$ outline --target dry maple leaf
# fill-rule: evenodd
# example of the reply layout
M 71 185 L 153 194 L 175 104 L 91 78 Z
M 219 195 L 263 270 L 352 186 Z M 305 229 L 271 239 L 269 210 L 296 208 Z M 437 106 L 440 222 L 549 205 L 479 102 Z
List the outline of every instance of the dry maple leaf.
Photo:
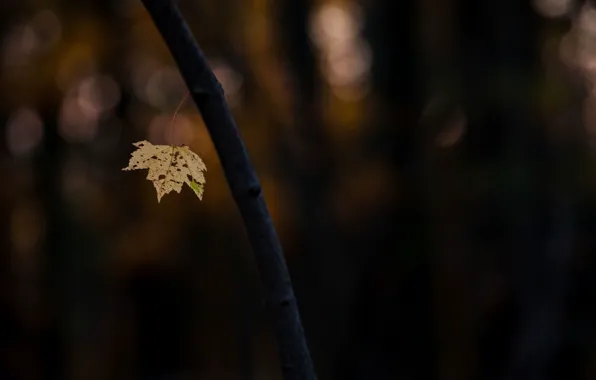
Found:
M 128 167 L 121 169 L 125 171 L 129 170 L 148 169 L 147 179 L 152 181 L 157 192 L 158 203 L 163 196 L 173 190 L 180 193 L 184 182 L 191 188 L 201 200 L 204 189 L 205 179 L 203 171 L 207 170 L 205 165 L 201 158 L 195 153 L 190 150 L 188 146 L 154 145 L 145 140 L 133 144 L 139 149 L 132 152 Z

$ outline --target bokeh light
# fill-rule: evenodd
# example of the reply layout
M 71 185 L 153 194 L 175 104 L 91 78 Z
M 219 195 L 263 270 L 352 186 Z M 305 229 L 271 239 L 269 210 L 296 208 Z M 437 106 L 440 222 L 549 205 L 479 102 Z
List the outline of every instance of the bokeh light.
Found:
M 80 107 L 91 113 L 96 113 L 98 114 L 106 112 L 110 110 L 118 104 L 120 100 L 120 92 L 118 84 L 109 76 L 93 75 L 82 80 L 79 86 L 78 91 L 77 101 Z
M 57 15 L 53 11 L 45 9 L 39 12 L 33 17 L 29 24 L 33 31 L 36 37 L 38 46 L 41 52 L 47 52 L 57 45 L 61 39 L 62 35 L 62 25 Z
M 181 100 L 184 95 L 186 88 L 182 78 L 179 73 L 174 67 L 168 66 L 163 66 L 150 71 L 148 77 L 140 83 L 144 83 L 143 89 L 140 93 L 140 97 L 153 106 L 159 109 L 168 109 L 174 104 Z
M 42 142 L 44 134 L 44 127 L 43 122 L 39 114 L 33 108 L 22 108 L 15 111 L 10 117 L 6 126 L 6 139 L 9 152 L 15 156 L 21 157 L 30 155 Z
M 319 51 L 320 63 L 325 78 L 336 96 L 345 101 L 356 101 L 367 95 L 369 75 L 372 64 L 372 52 L 368 44 L 360 35 L 363 27 L 362 15 L 360 9 L 354 3 L 323 3 L 313 15 L 310 24 L 310 35 Z
M 556 18 L 561 17 L 567 15 L 571 11 L 573 4 L 573 0 L 533 0 L 534 7 L 538 13 L 546 17 L 552 18 Z
M 42 10 L 33 16 L 29 22 L 15 26 L 5 35 L 3 43 L 3 61 L 6 66 L 22 66 L 30 63 L 30 60 L 41 54 L 48 52 L 58 43 L 61 37 L 61 24 L 55 13 L 49 10 Z
M 210 65 L 215 75 L 222 86 L 227 100 L 231 108 L 237 106 L 241 101 L 241 90 L 243 83 L 243 78 L 241 74 L 235 70 L 224 60 L 220 58 L 209 59 Z
M 559 47 L 559 54 L 562 61 L 570 68 L 579 74 L 583 81 L 584 86 L 587 91 L 587 97 L 583 104 L 583 116 L 584 126 L 589 135 L 594 135 L 594 106 L 596 103 L 596 8 L 587 2 L 580 10 L 577 16 L 573 20 L 572 28 L 562 37 Z M 591 149 L 596 148 L 592 143 Z
M 357 38 L 362 30 L 363 26 L 363 19 L 360 9 L 352 3 L 334 4 L 336 3 L 323 3 L 317 11 L 315 11 L 311 20 L 310 31 L 311 37 L 317 46 L 324 48 L 335 43 L 339 43 Z
M 86 142 L 91 140 L 96 136 L 100 121 L 109 111 L 119 103 L 120 99 L 120 90 L 118 84 L 110 77 L 95 74 L 82 79 L 79 83 L 72 87 L 67 93 L 64 99 L 59 119 L 59 129 L 60 133 L 65 140 L 72 142 Z

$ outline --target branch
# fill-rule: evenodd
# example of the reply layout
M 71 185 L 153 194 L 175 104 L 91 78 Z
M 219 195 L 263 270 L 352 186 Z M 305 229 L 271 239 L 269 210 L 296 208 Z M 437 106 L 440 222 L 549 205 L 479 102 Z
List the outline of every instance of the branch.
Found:
M 209 67 L 207 61 L 180 12 L 171 0 L 142 0 L 175 60 L 193 99 L 201 113 L 221 162 L 225 176 L 242 217 L 255 258 L 264 288 L 266 304 L 274 324 L 274 331 L 284 380 L 315 380 L 316 378 L 303 330 L 296 301 L 280 243 L 262 194 L 260 183 L 249 159 L 245 147 L 226 101 L 222 87 Z

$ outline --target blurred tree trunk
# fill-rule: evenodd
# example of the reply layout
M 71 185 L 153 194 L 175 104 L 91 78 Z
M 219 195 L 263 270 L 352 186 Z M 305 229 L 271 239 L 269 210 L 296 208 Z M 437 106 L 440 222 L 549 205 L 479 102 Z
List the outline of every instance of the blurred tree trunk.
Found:
M 333 179 L 333 158 L 328 134 L 323 121 L 321 92 L 323 83 L 318 68 L 317 59 L 309 34 L 310 21 L 313 11 L 313 0 L 283 0 L 277 5 L 276 12 L 279 16 L 277 26 L 283 58 L 290 80 L 289 86 L 292 92 L 292 124 L 282 144 L 282 154 L 287 157 L 284 174 L 296 192 L 298 217 L 297 240 L 301 243 L 293 249 L 296 253 L 293 275 L 310 341 L 315 363 L 325 364 L 326 360 L 316 360 L 317 355 L 321 358 L 332 356 L 339 339 L 337 321 L 343 290 L 340 280 L 330 281 L 329 272 L 337 270 L 337 263 L 345 260 L 345 252 L 338 252 L 330 213 L 328 191 Z M 321 377 L 325 377 L 326 368 L 318 368 Z
M 477 336 L 479 325 L 478 279 L 477 268 L 479 260 L 473 253 L 469 228 L 474 195 L 470 186 L 470 164 L 466 162 L 465 147 L 469 125 L 467 111 L 461 103 L 462 82 L 458 59 L 459 45 L 457 28 L 460 9 L 458 0 L 446 2 L 427 0 L 420 3 L 420 37 L 422 76 L 421 85 L 425 104 L 420 117 L 420 171 L 424 200 L 423 211 L 429 232 L 431 284 L 433 295 L 433 306 L 432 311 L 437 347 L 437 378 L 447 380 L 474 379 L 477 363 Z
M 44 131 L 45 145 L 38 160 L 38 191 L 42 198 L 47 218 L 46 223 L 47 228 L 45 249 L 42 266 L 43 270 L 43 291 L 45 320 L 42 342 L 42 379 L 102 379 L 105 375 L 105 319 L 106 313 L 104 299 L 106 284 L 102 278 L 101 265 L 106 244 L 90 226 L 94 218 L 85 219 L 85 188 L 69 190 L 69 184 L 78 181 L 93 181 L 100 158 L 94 155 L 92 144 L 67 144 L 59 132 L 60 112 L 64 95 L 57 87 L 46 88 L 42 114 L 46 127 Z M 98 1 L 78 7 L 61 8 L 65 21 L 70 15 L 92 11 L 96 18 L 115 26 L 113 10 L 109 2 Z M 62 33 L 66 36 L 75 36 L 77 25 L 65 22 Z M 99 56 L 99 70 L 103 69 L 114 56 Z M 112 38 L 111 43 L 120 40 Z M 117 28 L 109 29 L 116 33 Z
M 476 335 L 478 331 L 478 303 L 476 299 L 477 281 L 478 277 L 475 275 L 476 261 L 471 251 L 469 235 L 469 196 L 466 180 L 466 169 L 461 158 L 461 146 L 442 147 L 436 145 L 441 136 L 431 136 L 426 143 L 427 154 L 426 156 L 427 166 L 424 171 L 427 185 L 426 189 L 429 224 L 431 233 L 432 251 L 431 260 L 433 300 L 433 314 L 438 348 L 438 378 L 446 380 L 461 380 L 474 378 L 476 362 Z M 444 129 L 461 128 L 447 124 L 464 123 L 455 115 L 455 120 L 444 121 Z M 440 133 L 459 133 L 447 130 Z
M 68 158 L 68 153 L 73 153 L 58 134 L 58 114 L 62 97 L 56 89 L 48 89 L 48 99 L 56 100 L 42 106 L 41 116 L 46 123 L 45 136 L 45 149 L 38 159 L 38 193 L 42 195 L 47 227 L 45 247 L 41 265 L 42 271 L 42 290 L 44 322 L 41 353 L 43 378 L 64 380 L 83 376 L 91 380 L 101 375 L 100 359 L 102 312 L 99 302 L 102 284 L 98 276 L 98 261 L 102 250 L 100 241 L 89 231 L 86 222 L 79 219 L 80 214 L 74 205 L 65 198 L 64 191 L 70 176 L 88 175 L 90 164 L 84 155 L 73 155 Z M 72 173 L 65 170 L 67 163 L 82 168 L 83 172 Z M 75 197 L 79 195 L 70 193 Z
M 505 376 L 511 379 L 548 379 L 549 365 L 557 353 L 560 337 L 560 314 L 565 304 L 566 263 L 569 257 L 571 242 L 571 203 L 559 179 L 551 178 L 561 174 L 559 162 L 562 157 L 559 142 L 547 146 L 544 126 L 539 124 L 536 115 L 534 90 L 542 72 L 539 63 L 542 48 L 539 33 L 538 17 L 529 3 L 514 0 L 479 4 L 473 1 L 463 0 L 462 5 L 462 36 L 464 43 L 463 65 L 465 72 L 466 105 L 473 113 L 470 152 L 488 164 L 495 162 L 502 170 L 502 206 L 507 224 L 507 237 L 516 309 L 516 323 L 509 367 Z M 553 182 L 557 184 L 553 193 L 549 185 Z
M 67 378 L 66 365 L 66 339 L 63 328 L 67 325 L 64 320 L 66 306 L 64 300 L 64 287 L 63 287 L 65 259 L 67 249 L 64 245 L 64 235 L 66 231 L 64 217 L 68 210 L 65 206 L 61 193 L 62 184 L 61 169 L 66 148 L 64 143 L 59 136 L 57 121 L 61 97 L 55 89 L 55 102 L 44 105 L 40 113 L 42 119 L 46 122 L 44 151 L 38 162 L 39 187 L 47 223 L 46 238 L 44 249 L 45 256 L 42 265 L 43 311 L 45 315 L 43 334 L 41 341 L 42 376 L 43 380 L 61 380 Z
M 400 184 L 399 204 L 382 211 L 370 225 L 361 227 L 364 235 L 358 241 L 350 240 L 352 248 L 361 250 L 357 290 L 351 305 L 351 333 L 343 339 L 345 347 L 337 359 L 337 378 L 348 379 L 374 378 L 379 379 L 407 378 L 412 379 L 435 378 L 435 347 L 433 343 L 429 255 L 430 244 L 427 226 L 428 218 L 425 202 L 424 157 L 424 134 L 419 126 L 424 89 L 421 80 L 419 33 L 420 12 L 417 1 L 388 1 L 361 2 L 365 12 L 365 35 L 372 49 L 373 61 L 371 72 L 370 113 L 364 147 L 366 158 L 381 159 L 390 163 Z

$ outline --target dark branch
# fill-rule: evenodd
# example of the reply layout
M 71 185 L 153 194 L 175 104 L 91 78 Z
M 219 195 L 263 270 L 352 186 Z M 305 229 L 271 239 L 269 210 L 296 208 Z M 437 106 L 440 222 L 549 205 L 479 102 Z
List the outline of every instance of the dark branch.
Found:
M 169 0 L 142 0 L 173 56 L 208 129 L 221 163 L 233 196 L 243 219 L 254 254 L 264 288 L 268 310 L 273 320 L 276 340 L 284 380 L 312 380 L 316 378 L 303 330 L 296 301 L 280 243 L 261 192 L 261 187 L 224 96 L 222 88 L 209 67 L 205 58 L 177 7 Z

